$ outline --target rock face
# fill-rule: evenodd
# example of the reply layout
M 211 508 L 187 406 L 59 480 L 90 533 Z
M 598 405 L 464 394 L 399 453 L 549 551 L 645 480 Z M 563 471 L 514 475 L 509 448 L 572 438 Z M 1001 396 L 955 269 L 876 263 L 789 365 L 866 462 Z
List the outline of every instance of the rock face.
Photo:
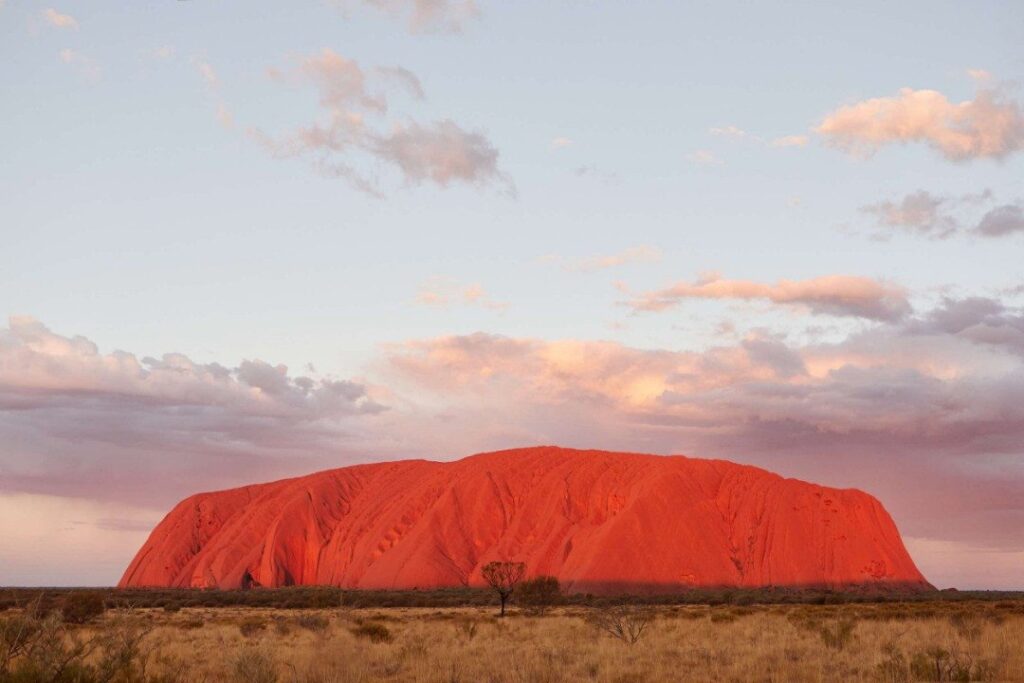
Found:
M 569 592 L 655 592 L 717 586 L 751 587 L 778 586 L 925 588 L 929 586 L 910 558 L 890 517 L 877 500 L 861 491 L 830 489 L 724 461 L 540 447 L 483 454 L 452 462 L 413 460 L 347 467 L 276 482 L 193 496 L 179 503 L 155 529 L 124 574 L 119 586 L 204 587 L 236 588 L 249 581 L 261 586 L 328 585 L 366 589 L 419 588 L 481 584 L 480 567 L 497 558 L 526 562 L 528 575 L 554 575 Z

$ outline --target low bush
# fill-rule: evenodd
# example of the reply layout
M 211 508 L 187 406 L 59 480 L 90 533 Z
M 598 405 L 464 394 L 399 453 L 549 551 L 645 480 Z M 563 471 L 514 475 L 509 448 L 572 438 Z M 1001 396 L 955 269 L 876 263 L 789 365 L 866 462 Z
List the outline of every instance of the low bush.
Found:
M 822 641 L 828 649 L 843 650 L 853 640 L 856 623 L 853 619 L 845 618 L 836 618 L 835 620 L 821 625 L 817 629 Z
M 597 629 L 629 645 L 637 643 L 643 636 L 654 616 L 650 608 L 632 605 L 618 605 L 604 608 L 593 608 L 587 616 L 587 620 Z
M 910 669 L 913 680 L 943 682 L 966 682 L 995 680 L 996 671 L 994 666 L 985 660 L 975 660 L 970 654 L 953 652 L 938 646 L 934 646 L 915 654 L 910 663 Z
M 267 623 L 265 619 L 255 617 L 246 619 L 239 623 L 238 627 L 241 634 L 246 637 L 252 637 L 262 632 L 267 627 Z
M 277 683 L 279 676 L 276 662 L 270 654 L 261 648 L 251 647 L 245 647 L 237 652 L 231 661 L 231 672 L 234 680 L 240 683 Z
M 329 619 L 323 615 L 315 613 L 304 613 L 295 618 L 295 623 L 300 627 L 309 630 L 315 633 L 322 633 L 326 632 L 330 625 Z
M 350 632 L 358 638 L 366 639 L 376 643 L 391 642 L 392 635 L 388 628 L 382 624 L 372 622 L 368 622 L 359 625 L 352 629 Z
M 60 608 L 61 614 L 65 623 L 72 624 L 84 624 L 102 615 L 107 610 L 102 592 L 95 591 L 74 591 L 65 596 Z

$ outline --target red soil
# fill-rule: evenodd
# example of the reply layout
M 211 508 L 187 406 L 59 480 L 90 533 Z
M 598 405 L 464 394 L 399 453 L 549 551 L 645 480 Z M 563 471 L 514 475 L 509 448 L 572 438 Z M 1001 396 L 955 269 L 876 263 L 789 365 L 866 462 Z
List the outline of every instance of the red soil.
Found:
M 453 462 L 414 460 L 353 466 L 270 483 L 193 496 L 179 503 L 152 533 L 122 577 L 120 586 L 239 588 L 247 572 L 260 586 L 327 585 L 366 589 L 421 588 L 481 584 L 480 567 L 495 558 L 525 561 L 529 575 L 555 575 L 569 592 L 670 591 L 703 586 L 879 586 L 927 588 L 927 583 L 912 561 L 891 518 L 877 500 L 861 491 L 830 489 L 724 461 L 540 447 L 481 454 Z

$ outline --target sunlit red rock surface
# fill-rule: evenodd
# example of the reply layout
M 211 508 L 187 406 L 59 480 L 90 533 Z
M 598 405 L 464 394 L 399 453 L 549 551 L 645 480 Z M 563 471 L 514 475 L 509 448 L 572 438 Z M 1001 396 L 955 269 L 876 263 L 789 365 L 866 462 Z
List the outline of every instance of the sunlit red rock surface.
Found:
M 860 491 L 827 488 L 724 461 L 542 447 L 481 454 L 450 463 L 413 460 L 346 467 L 281 481 L 192 496 L 178 504 L 156 528 L 124 574 L 120 586 L 239 587 L 247 573 L 262 586 L 310 584 L 369 589 L 480 585 L 480 567 L 493 559 L 524 560 L 530 574 L 556 575 L 570 592 L 669 591 L 701 586 L 862 586 L 928 588 L 905 548 L 893 522 L 878 500 Z

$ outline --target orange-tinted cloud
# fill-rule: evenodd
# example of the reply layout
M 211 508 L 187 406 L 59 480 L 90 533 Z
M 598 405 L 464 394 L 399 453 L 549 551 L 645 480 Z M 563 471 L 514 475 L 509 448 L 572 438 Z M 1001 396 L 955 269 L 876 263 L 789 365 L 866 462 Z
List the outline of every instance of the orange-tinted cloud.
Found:
M 954 103 L 937 91 L 903 88 L 896 96 L 875 98 L 844 106 L 827 115 L 815 130 L 830 144 L 855 155 L 869 156 L 885 145 L 918 142 L 928 144 L 952 162 L 982 158 L 1001 159 L 1024 148 L 1024 113 L 1018 103 L 1007 98 L 1002 92 L 992 89 L 980 90 L 973 100 Z
M 477 283 L 469 284 L 463 284 L 451 278 L 443 277 L 432 277 L 421 286 L 416 298 L 417 303 L 424 306 L 444 308 L 457 304 L 476 306 L 495 311 L 505 311 L 508 307 L 507 303 L 493 300 L 483 287 Z
M 63 29 L 70 29 L 77 30 L 79 27 L 79 23 L 73 16 L 59 12 L 52 8 L 48 8 L 43 11 L 42 16 L 45 21 L 52 26 Z
M 773 284 L 760 283 L 752 281 L 723 279 L 717 274 L 709 274 L 692 283 L 681 282 L 666 288 L 641 294 L 626 303 L 636 311 L 660 311 L 677 305 L 686 299 L 718 299 L 763 300 L 777 304 L 804 307 L 816 314 L 859 317 L 876 320 L 897 320 L 909 313 L 911 308 L 904 290 L 895 285 L 864 277 L 841 275 L 832 275 L 803 280 L 780 280 Z

